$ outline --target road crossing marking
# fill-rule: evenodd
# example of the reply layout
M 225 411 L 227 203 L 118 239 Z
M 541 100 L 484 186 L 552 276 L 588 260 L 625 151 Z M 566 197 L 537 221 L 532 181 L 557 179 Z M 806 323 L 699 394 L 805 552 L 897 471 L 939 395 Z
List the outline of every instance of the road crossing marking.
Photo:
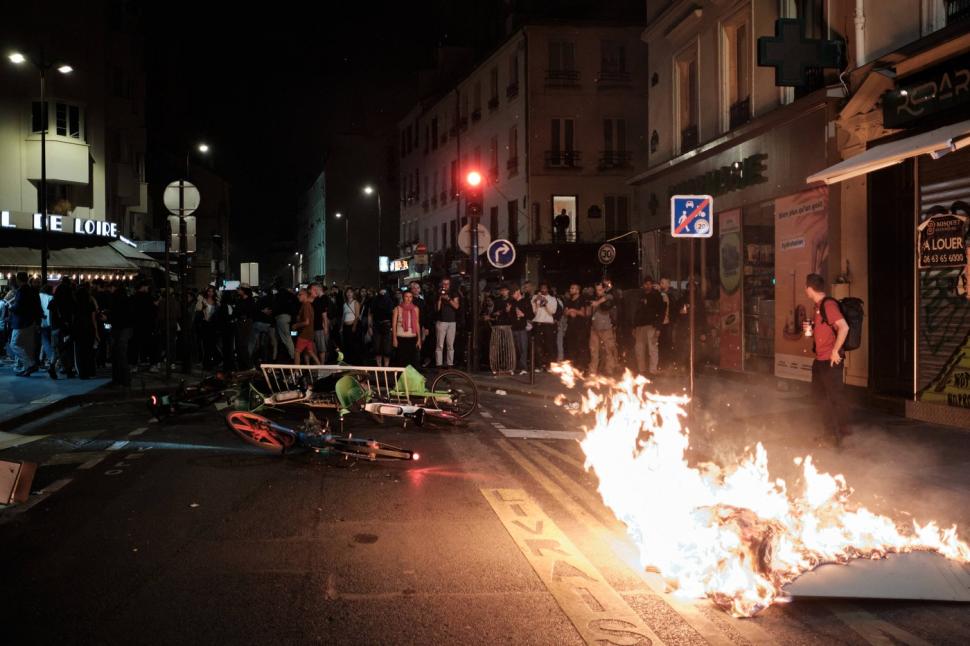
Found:
M 50 437 L 47 435 L 24 435 L 13 433 L 9 433 L 0 431 L 0 450 L 16 447 Z
M 107 452 L 102 452 L 97 454 L 96 454 L 87 461 L 80 465 L 77 469 L 86 470 L 91 469 L 107 457 Z
M 560 460 L 574 467 L 578 470 L 584 472 L 586 471 L 584 464 L 579 460 L 547 444 L 539 442 L 531 445 L 539 449 L 555 458 Z
M 522 489 L 481 489 L 482 493 L 518 547 L 587 644 L 621 643 L 615 639 L 624 639 L 626 644 L 648 639 L 655 644 L 664 643 L 606 580 L 595 567 L 527 494 Z
M 149 429 L 146 427 L 141 427 L 135 429 L 129 433 L 128 434 L 129 437 L 137 436 L 147 431 Z
M 496 427 L 505 437 L 517 439 L 543 439 L 566 440 L 579 440 L 585 438 L 585 433 L 581 431 L 548 430 L 532 429 L 510 429 L 503 427 Z
M 485 418 L 490 419 L 494 416 L 490 413 L 486 411 L 482 410 L 480 412 L 481 416 Z
M 129 440 L 120 440 L 115 442 L 106 449 L 109 451 L 115 451 L 119 450 L 123 448 L 129 444 Z
M 611 516 L 605 522 L 590 512 L 562 487 L 567 487 L 575 494 L 582 493 L 584 499 L 592 500 L 591 509 L 603 508 L 601 504 L 572 479 L 531 450 L 528 458 L 510 443 L 501 439 L 497 444 L 591 534 L 611 546 L 615 555 L 695 631 L 712 646 L 734 646 L 734 642 L 711 620 L 706 617 L 696 603 L 679 599 L 666 593 L 666 585 L 660 576 L 654 573 L 645 572 L 639 564 L 639 557 L 629 542 L 620 543 L 616 539 L 617 533 L 626 536 L 625 529 L 620 522 Z M 736 620 L 725 614 L 724 621 L 747 641 L 753 644 L 774 644 L 778 641 L 772 638 L 762 629 L 750 620 Z M 538 461 L 542 463 L 562 486 L 556 483 L 537 466 Z M 609 525 L 617 529 L 611 533 Z M 537 445 L 529 443 L 526 448 Z

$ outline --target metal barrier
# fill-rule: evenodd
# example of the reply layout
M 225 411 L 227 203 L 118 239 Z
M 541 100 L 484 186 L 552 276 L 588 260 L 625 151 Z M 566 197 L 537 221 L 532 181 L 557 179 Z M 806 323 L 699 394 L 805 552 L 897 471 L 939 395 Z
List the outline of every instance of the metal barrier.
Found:
M 284 392 L 311 389 L 315 381 L 337 374 L 341 375 L 352 374 L 362 388 L 369 391 L 373 396 L 386 403 L 413 404 L 412 395 L 424 402 L 425 393 L 412 392 L 412 385 L 408 383 L 408 379 L 403 379 L 406 369 L 398 367 L 380 367 L 337 365 L 262 364 L 261 368 L 268 388 L 274 396 Z

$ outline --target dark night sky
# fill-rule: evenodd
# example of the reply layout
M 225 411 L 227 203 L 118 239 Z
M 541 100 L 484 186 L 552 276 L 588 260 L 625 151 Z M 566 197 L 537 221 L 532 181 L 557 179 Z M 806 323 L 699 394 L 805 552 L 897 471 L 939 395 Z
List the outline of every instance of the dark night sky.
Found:
M 322 168 L 332 135 L 349 132 L 378 132 L 392 127 L 416 99 L 415 71 L 432 65 L 435 48 L 440 42 L 489 48 L 499 33 L 502 0 L 459 2 L 437 0 L 426 2 L 325 2 L 312 5 L 279 2 L 280 9 L 230 13 L 203 2 L 155 2 L 145 15 L 148 86 L 149 149 L 176 153 L 203 139 L 213 147 L 209 165 L 232 182 L 232 243 L 247 255 L 257 254 L 266 234 L 255 234 L 268 220 L 278 224 L 277 239 L 292 239 L 294 200 Z M 341 186 L 328 189 L 339 194 Z

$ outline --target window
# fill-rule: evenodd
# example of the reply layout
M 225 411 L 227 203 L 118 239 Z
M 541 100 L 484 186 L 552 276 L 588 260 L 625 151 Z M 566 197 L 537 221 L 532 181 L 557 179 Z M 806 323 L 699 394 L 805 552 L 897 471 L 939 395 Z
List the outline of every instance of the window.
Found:
M 476 146 L 473 151 L 473 156 L 472 156 L 474 167 L 477 170 L 481 173 L 482 172 L 481 163 L 481 159 L 482 155 L 480 146 Z
M 49 127 L 49 114 L 48 105 L 44 105 L 44 109 L 42 111 L 40 102 L 32 102 L 32 115 L 31 132 L 38 134 Z
M 481 104 L 482 96 L 482 91 L 481 82 L 479 81 L 475 83 L 474 88 L 472 108 L 472 120 L 476 121 L 480 119 L 482 114 Z
M 493 136 L 490 140 L 489 157 L 489 175 L 494 182 L 498 176 L 499 166 L 498 143 L 498 137 Z
M 629 200 L 627 196 L 623 195 L 617 196 L 605 196 L 604 200 L 605 210 L 605 230 L 607 238 L 617 235 L 629 232 L 629 223 L 628 210 Z
M 546 165 L 552 167 L 577 167 L 579 160 L 579 153 L 574 149 L 575 131 L 573 119 L 551 119 L 551 126 L 550 147 L 546 153 Z
M 431 121 L 431 149 L 436 150 L 438 146 L 438 118 L 434 117 Z
M 626 148 L 626 142 L 625 119 L 614 119 L 608 118 L 603 120 L 603 148 L 600 161 L 600 169 L 626 167 L 630 162 L 630 155 Z
M 627 76 L 626 61 L 626 47 L 621 43 L 609 40 L 604 40 L 600 45 L 600 72 L 602 76 Z
M 467 128 L 469 116 L 469 97 L 467 93 L 462 93 L 460 100 L 460 124 L 462 128 Z
M 55 127 L 54 132 L 57 136 L 66 137 L 83 141 L 84 137 L 83 111 L 80 106 L 58 102 L 54 103 L 55 111 Z M 40 102 L 33 102 L 31 108 L 31 132 L 39 135 L 45 126 L 50 136 L 49 111 L 49 103 L 46 109 L 42 111 Z
M 498 109 L 497 108 L 499 104 L 498 91 L 498 67 L 493 67 L 490 71 L 490 75 L 489 86 L 490 90 L 488 106 L 490 110 Z
M 80 107 L 71 105 L 68 109 L 68 136 L 77 139 L 82 139 L 80 112 Z
M 490 220 L 489 229 L 492 240 L 499 239 L 499 210 L 498 206 L 493 206 L 489 208 Z
M 576 222 L 577 197 L 574 195 L 554 195 L 552 198 L 552 215 L 551 230 L 553 233 L 553 242 L 561 243 L 564 242 L 576 242 Z M 561 218 L 564 214 L 568 219 L 566 226 L 563 226 Z
M 752 74 L 751 59 L 752 40 L 749 14 L 751 9 L 746 6 L 722 24 L 722 60 L 721 69 L 724 104 L 722 108 L 722 130 L 731 130 L 748 121 L 751 116 L 751 78 Z
M 429 229 L 425 227 L 424 232 L 424 237 L 423 239 L 426 245 L 431 243 L 431 239 L 429 233 Z M 432 246 L 432 249 L 435 249 L 437 245 L 436 244 Z
M 518 243 L 518 205 L 517 200 L 509 200 L 507 203 L 507 218 L 508 228 L 507 230 L 508 240 L 514 244 Z
M 565 41 L 553 41 L 549 43 L 549 55 L 548 70 L 549 78 L 558 78 L 572 80 L 578 79 L 578 74 L 575 63 L 575 48 L 574 43 Z
M 450 232 L 450 236 L 449 240 L 452 247 L 457 244 L 456 229 L 456 224 L 455 220 L 451 220 L 449 223 Z
M 424 144 L 423 151 L 426 155 L 429 151 L 430 147 L 430 128 L 429 124 L 425 124 L 424 133 Z
M 403 157 L 406 155 L 407 149 L 406 130 L 402 128 L 400 135 L 401 136 L 400 147 L 400 156 Z
M 679 133 L 679 147 L 678 152 L 683 153 L 696 147 L 699 142 L 698 117 L 698 83 L 697 44 L 693 43 L 675 58 L 675 77 L 676 83 L 674 96 L 675 100 L 675 132 Z
M 67 123 L 68 119 L 67 114 L 68 112 L 66 104 L 60 103 L 55 103 L 56 121 L 56 129 L 55 131 L 58 136 L 67 136 Z
M 433 230 L 433 238 L 432 247 L 433 249 L 437 250 L 439 249 L 438 240 L 438 230 L 436 226 Z M 426 238 L 427 236 L 427 229 L 426 231 Z
M 508 152 L 507 169 L 510 177 L 516 175 L 518 168 L 518 162 L 517 127 L 514 126 L 509 129 L 508 142 Z
M 519 77 L 519 60 L 517 54 L 513 54 L 509 60 L 509 82 L 506 91 L 507 98 L 511 98 L 518 95 Z
M 450 166 L 450 192 L 453 199 L 458 193 L 458 187 L 459 171 L 458 160 L 452 160 Z

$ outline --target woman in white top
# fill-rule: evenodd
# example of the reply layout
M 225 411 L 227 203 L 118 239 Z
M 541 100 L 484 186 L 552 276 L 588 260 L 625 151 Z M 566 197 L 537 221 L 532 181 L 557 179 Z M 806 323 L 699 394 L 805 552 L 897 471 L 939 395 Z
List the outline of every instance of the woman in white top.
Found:
M 395 307 L 392 314 L 392 345 L 395 349 L 395 364 L 399 367 L 405 367 L 409 365 L 420 368 L 420 350 L 421 346 L 420 335 L 421 325 L 419 308 L 413 303 L 413 294 L 409 291 L 403 293 L 401 304 Z
M 351 288 L 347 288 L 345 292 L 345 298 L 342 311 L 342 349 L 345 361 L 352 364 L 359 361 L 359 352 L 358 327 L 360 320 L 361 306 L 355 297 L 355 291 Z

